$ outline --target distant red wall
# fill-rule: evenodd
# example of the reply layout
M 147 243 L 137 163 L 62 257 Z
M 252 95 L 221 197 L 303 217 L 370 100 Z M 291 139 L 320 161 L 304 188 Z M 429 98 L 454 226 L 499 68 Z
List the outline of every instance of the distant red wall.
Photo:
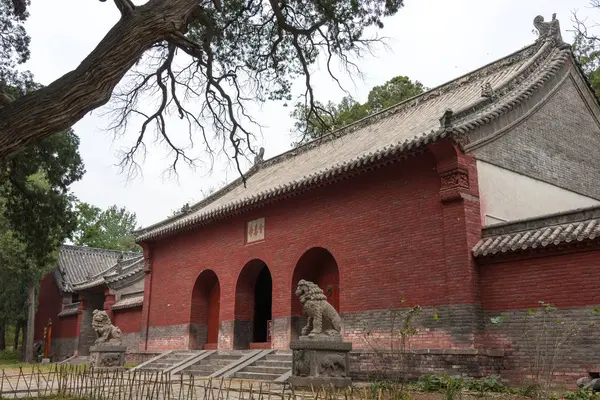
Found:
M 59 320 L 58 315 L 62 309 L 62 296 L 57 286 L 51 273 L 49 273 L 41 280 L 40 285 L 38 301 L 38 307 L 35 318 L 35 327 L 34 340 L 41 340 L 43 337 L 44 328 L 51 318 L 53 325 L 53 336 L 56 337 L 59 335 L 59 330 L 58 326 Z
M 482 306 L 484 310 L 502 310 L 531 308 L 539 306 L 538 301 L 544 301 L 553 304 L 558 307 L 575 307 L 600 304 L 600 287 L 594 278 L 596 272 L 600 267 L 600 249 L 564 254 L 557 254 L 536 258 L 507 261 L 491 264 L 482 264 L 479 268 Z
M 60 319 L 58 328 L 54 334 L 56 327 L 53 324 L 53 337 L 60 338 L 72 338 L 78 336 L 77 323 L 77 315 L 70 315 L 72 316 L 62 317 Z
M 120 329 L 122 333 L 138 333 L 141 327 L 142 307 L 131 308 L 118 310 L 114 310 L 113 313 L 112 324 L 116 326 Z

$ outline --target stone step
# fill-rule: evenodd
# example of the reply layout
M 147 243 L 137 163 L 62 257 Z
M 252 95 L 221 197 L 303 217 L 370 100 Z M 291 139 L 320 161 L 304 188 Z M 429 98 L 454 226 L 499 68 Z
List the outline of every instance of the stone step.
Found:
M 292 367 L 292 361 L 285 361 L 263 360 L 259 360 L 252 364 L 256 366 L 273 367 L 286 368 L 291 369 Z
M 219 369 L 221 369 L 217 367 L 212 365 L 205 365 L 195 364 L 185 369 L 186 372 L 190 371 L 207 372 L 214 372 Z
M 244 355 L 240 353 L 241 354 L 214 354 L 210 356 L 209 355 L 209 359 L 231 360 L 236 360 L 242 357 Z
M 154 367 L 160 367 L 167 368 L 171 367 L 177 363 L 173 362 L 167 362 L 160 360 L 156 360 L 155 362 L 148 364 Z
M 207 360 L 200 360 L 197 364 L 206 365 L 223 366 L 228 365 L 234 361 L 236 360 L 227 360 L 213 359 L 209 359 Z
M 179 373 L 179 374 L 184 376 L 188 376 L 192 375 L 196 377 L 206 377 L 210 376 L 213 372 L 214 371 L 190 371 L 186 370 Z
M 163 370 L 163 368 L 158 368 L 152 367 L 148 365 L 149 366 L 142 367 L 140 370 L 140 371 L 153 373 L 158 372 L 162 372 Z
M 270 354 L 266 356 L 266 360 L 273 361 L 292 361 L 292 355 L 290 354 L 281 354 L 275 353 L 277 354 Z
M 235 378 L 251 380 L 256 380 L 273 381 L 278 378 L 281 374 L 258 373 L 250 372 L 238 372 L 234 374 Z
M 170 354 L 167 356 L 160 359 L 164 360 L 173 360 L 180 361 L 195 355 L 194 353 L 185 353 L 183 354 Z
M 242 370 L 244 371 L 241 372 L 248 372 L 257 373 L 270 374 L 281 375 L 289 371 L 292 368 L 279 367 L 275 367 L 255 366 L 249 366 Z

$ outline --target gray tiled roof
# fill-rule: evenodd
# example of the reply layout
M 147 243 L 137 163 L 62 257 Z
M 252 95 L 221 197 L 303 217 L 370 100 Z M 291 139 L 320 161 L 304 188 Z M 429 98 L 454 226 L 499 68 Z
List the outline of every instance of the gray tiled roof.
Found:
M 112 306 L 112 310 L 116 310 L 129 308 L 138 307 L 143 305 L 143 295 L 132 297 L 122 299 L 117 302 Z
M 57 268 L 53 272 L 54 277 L 60 289 L 64 292 L 71 292 L 88 288 L 100 285 L 104 283 L 104 275 L 117 268 L 118 262 L 122 259 L 121 263 L 129 265 L 136 261 L 143 260 L 141 253 L 131 252 L 126 252 L 68 245 L 63 245 L 59 251 Z
M 116 282 L 132 276 L 139 273 L 143 271 L 144 265 L 144 259 L 142 255 L 138 255 L 140 256 L 119 262 L 112 270 L 107 273 L 103 275 L 104 280 L 108 283 Z
M 137 241 L 155 239 L 208 223 L 265 202 L 314 185 L 329 182 L 347 173 L 360 170 L 368 165 L 399 157 L 444 137 L 457 138 L 480 126 L 489 123 L 518 105 L 546 83 L 571 55 L 570 47 L 548 38 L 537 41 L 532 45 L 466 75 L 355 123 L 321 140 L 310 143 L 259 164 L 248 172 L 245 186 L 240 178 L 206 199 L 192 206 L 188 213 L 167 219 L 137 232 Z M 491 84 L 495 95 L 493 99 L 482 96 L 482 85 Z M 452 110 L 451 124 L 443 124 L 441 119 L 448 108 Z
M 72 303 L 64 306 L 62 311 L 58 314 L 58 317 L 64 317 L 68 316 L 77 315 L 79 308 L 80 302 L 75 302 L 77 303 Z
M 473 249 L 473 256 L 482 257 L 560 245 L 562 244 L 589 241 L 600 238 L 600 206 L 577 210 L 535 218 L 493 225 L 483 230 L 483 237 Z

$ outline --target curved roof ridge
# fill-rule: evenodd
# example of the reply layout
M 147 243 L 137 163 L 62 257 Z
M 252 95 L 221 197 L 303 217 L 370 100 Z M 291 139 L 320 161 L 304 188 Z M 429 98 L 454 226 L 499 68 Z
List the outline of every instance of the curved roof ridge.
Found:
M 366 134 L 374 134 L 372 130 L 377 131 L 377 122 L 396 125 L 410 114 L 402 115 L 402 111 L 413 108 L 418 115 L 420 105 L 432 103 L 431 109 L 454 100 L 460 106 L 454 119 L 461 122 L 451 129 L 461 134 L 488 122 L 511 109 L 513 105 L 525 98 L 521 89 L 517 95 L 513 95 L 519 86 L 525 84 L 525 92 L 533 91 L 541 78 L 556 72 L 555 66 L 550 69 L 549 64 L 558 63 L 563 59 L 553 50 L 562 48 L 562 43 L 547 39 L 538 41 L 506 56 L 419 95 L 367 117 L 327 135 L 327 139 L 316 139 L 295 149 L 290 150 L 263 162 L 259 168 L 251 169 L 251 176 L 289 159 L 291 160 L 314 149 L 320 149 L 324 143 L 345 137 L 365 135 L 365 127 L 372 127 Z M 223 214 L 237 210 L 246 205 L 258 203 L 273 196 L 319 181 L 325 177 L 335 176 L 339 171 L 347 171 L 382 155 L 418 147 L 424 143 L 444 137 L 448 133 L 439 119 L 442 114 L 433 114 L 427 108 L 424 116 L 429 124 L 436 123 L 436 128 L 424 130 L 411 137 L 409 132 L 400 131 L 396 139 L 374 148 L 354 157 L 338 160 L 332 165 L 317 167 L 285 182 L 275 183 L 271 176 L 262 191 L 258 185 L 251 194 L 235 197 L 220 205 L 218 201 L 232 191 L 238 189 L 241 178 L 237 179 L 222 189 L 193 206 L 191 212 L 166 219 L 136 232 L 138 242 L 179 230 L 184 227 L 218 217 Z M 494 80 L 501 100 L 496 102 L 484 96 L 476 96 L 477 85 L 488 82 L 487 78 Z M 455 98 L 463 95 L 469 101 L 457 102 Z M 444 96 L 455 91 L 459 93 L 452 98 Z M 532 74 L 538 70 L 542 72 L 538 77 Z M 216 202 L 215 207 L 209 209 L 211 204 Z M 548 80 L 543 78 L 542 83 Z

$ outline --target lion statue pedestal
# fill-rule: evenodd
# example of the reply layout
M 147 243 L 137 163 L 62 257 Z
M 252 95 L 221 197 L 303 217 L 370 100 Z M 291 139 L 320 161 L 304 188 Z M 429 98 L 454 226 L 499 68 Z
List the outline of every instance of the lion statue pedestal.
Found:
M 102 367 L 123 367 L 125 364 L 125 357 L 126 347 L 122 345 L 122 334 L 119 328 L 112 325 L 110 318 L 105 311 L 93 310 L 92 326 L 97 336 L 94 346 L 90 347 L 90 365 L 95 368 Z
M 349 375 L 349 353 L 352 348 L 352 343 L 343 342 L 341 331 L 341 319 L 337 312 L 327 301 L 323 292 L 316 284 L 300 279 L 295 293 L 300 299 L 304 313 L 308 318 L 308 323 L 302 330 L 302 334 L 298 341 L 291 342 L 290 347 L 293 351 L 293 357 L 292 374 L 288 381 L 292 387 L 304 388 L 324 386 L 342 388 L 352 385 Z

